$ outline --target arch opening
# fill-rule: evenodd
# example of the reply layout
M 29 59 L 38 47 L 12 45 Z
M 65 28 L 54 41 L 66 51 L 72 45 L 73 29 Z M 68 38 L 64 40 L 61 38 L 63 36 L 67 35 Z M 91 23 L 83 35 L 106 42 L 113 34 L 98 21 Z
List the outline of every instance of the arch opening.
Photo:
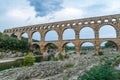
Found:
M 95 52 L 95 47 L 93 43 L 89 42 L 83 42 L 80 47 L 80 54 L 88 54 L 86 53 L 94 54 Z
M 89 27 L 85 27 L 81 29 L 79 33 L 79 38 L 82 39 L 91 39 L 95 38 L 95 34 L 93 29 Z
M 113 53 L 117 51 L 118 51 L 118 47 L 116 43 L 112 41 L 105 41 L 101 43 L 100 46 L 100 51 L 104 52 L 105 53 Z
M 75 31 L 72 29 L 65 29 L 62 35 L 63 40 L 68 40 L 75 39 Z
M 32 47 L 33 51 L 34 50 L 40 51 L 40 46 L 37 44 L 33 44 Z
M 102 26 L 99 30 L 99 38 L 117 38 L 117 32 L 115 28 L 116 27 L 114 27 L 110 25 L 106 25 Z
M 28 41 L 28 34 L 26 33 L 22 33 L 21 38 L 21 40 L 25 40 Z
M 12 35 L 11 33 L 11 37 L 17 38 L 17 34 L 13 33 Z
M 70 42 L 66 43 L 63 45 L 63 52 L 66 53 L 70 54 L 75 53 L 75 44 L 74 44 Z
M 46 52 L 51 55 L 53 55 L 57 53 L 58 52 L 58 48 L 55 44 L 51 43 L 48 43 L 45 47 Z
M 41 40 L 41 36 L 39 32 L 34 32 L 32 35 L 32 42 L 39 42 Z
M 56 31 L 55 30 L 51 30 L 47 32 L 45 36 L 45 41 L 54 41 L 58 40 L 58 35 Z

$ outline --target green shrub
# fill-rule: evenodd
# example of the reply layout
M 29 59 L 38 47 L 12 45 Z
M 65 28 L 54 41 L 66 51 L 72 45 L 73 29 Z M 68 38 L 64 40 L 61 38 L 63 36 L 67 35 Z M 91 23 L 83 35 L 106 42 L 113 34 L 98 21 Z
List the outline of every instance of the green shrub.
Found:
M 100 51 L 99 50 L 98 55 L 103 55 L 103 53 L 104 52 Z
M 67 54 L 65 54 L 64 58 L 68 59 L 69 57 L 69 55 Z
M 67 64 L 66 63 L 65 68 L 70 68 L 74 66 L 74 64 L 69 64 L 71 63 Z
M 30 53 L 28 53 L 24 58 L 24 64 L 25 66 L 29 66 L 33 65 L 35 61 L 35 57 Z
M 78 77 L 78 80 L 118 80 L 118 76 L 119 78 L 117 71 L 111 67 L 111 66 L 106 64 L 102 64 L 102 65 L 91 68 L 90 70 L 85 72 L 83 75 Z
M 42 55 L 42 54 L 39 50 L 35 50 L 34 49 L 33 54 L 38 55 Z
M 43 61 L 43 56 L 40 55 L 35 57 L 35 62 L 39 62 Z
M 58 56 L 60 60 L 64 60 L 64 55 L 61 53 L 59 53 Z

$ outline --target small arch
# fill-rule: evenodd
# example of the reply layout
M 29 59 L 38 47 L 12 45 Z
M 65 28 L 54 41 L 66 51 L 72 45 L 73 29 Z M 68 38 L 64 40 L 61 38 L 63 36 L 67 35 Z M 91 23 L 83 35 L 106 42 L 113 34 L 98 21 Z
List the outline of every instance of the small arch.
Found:
M 45 35 L 45 41 L 53 41 L 58 40 L 58 33 L 54 30 L 49 30 L 51 31 L 47 31 Z
M 68 42 L 64 44 L 62 48 L 63 48 L 63 52 L 66 53 L 74 53 L 75 51 L 75 44 L 71 42 Z
M 100 47 L 100 51 L 103 51 L 105 53 L 111 53 L 112 52 L 113 54 L 113 51 L 118 51 L 118 47 L 116 43 L 113 41 L 103 41 L 102 43 L 101 41 Z
M 39 42 L 41 40 L 41 36 L 40 32 L 33 32 L 32 35 L 32 42 Z
M 112 22 L 116 22 L 118 20 L 114 18 L 113 17 Z
M 90 42 L 83 42 L 80 46 L 80 52 L 81 54 L 92 53 L 92 54 L 95 53 L 95 47 L 94 43 Z
M 45 51 L 49 54 L 56 54 L 58 51 L 58 47 L 53 43 L 50 43 L 46 44 L 44 48 L 45 48 Z
M 79 22 L 78 25 L 82 25 L 82 22 Z
M 92 24 L 93 24 L 96 22 L 94 21 L 89 22 Z
M 99 20 L 96 22 L 100 24 L 100 23 L 103 21 Z
M 105 25 L 101 27 L 100 26 L 99 33 L 99 38 L 116 38 L 117 36 L 117 30 L 115 29 L 116 28 L 110 25 Z
M 104 20 L 105 24 L 106 23 L 110 21 L 107 19 Z
M 79 33 L 79 38 L 82 39 L 91 39 L 95 38 L 95 34 L 93 29 L 89 27 L 85 27 L 81 29 Z
M 88 22 L 84 22 L 84 24 L 88 24 Z
M 25 40 L 28 41 L 28 37 L 29 38 L 27 33 L 25 32 L 24 31 L 21 35 L 21 40 Z
M 68 40 L 75 39 L 75 31 L 74 30 L 69 28 L 70 29 L 65 29 L 63 32 L 62 36 L 63 40 Z

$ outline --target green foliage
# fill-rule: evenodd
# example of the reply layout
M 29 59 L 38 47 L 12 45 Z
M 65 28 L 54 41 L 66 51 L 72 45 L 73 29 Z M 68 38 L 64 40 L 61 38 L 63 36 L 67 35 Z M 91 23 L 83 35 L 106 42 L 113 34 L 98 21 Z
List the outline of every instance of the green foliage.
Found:
M 43 61 L 43 56 L 40 55 L 35 57 L 35 62 L 39 62 Z
M 114 48 L 115 46 L 115 44 L 113 42 L 109 41 L 106 43 L 105 42 L 105 47 L 108 48 Z
M 114 59 L 112 63 L 112 66 L 116 66 L 120 64 L 120 55 L 117 55 Z
M 30 50 L 30 44 L 25 40 L 18 40 L 17 38 L 6 36 L 8 35 L 4 35 L 0 33 L 0 50 L 4 50 L 2 51 L 7 50 L 14 50 L 19 51 L 26 52 Z
M 74 66 L 74 64 L 69 64 L 71 63 L 67 64 L 66 63 L 65 68 L 70 68 Z
M 102 64 L 102 65 L 91 68 L 90 71 L 86 71 L 83 75 L 78 77 L 78 80 L 118 80 L 118 76 L 119 78 L 117 71 L 111 67 L 111 66 L 106 64 Z
M 24 58 L 24 64 L 25 66 L 29 66 L 33 65 L 35 61 L 35 57 L 30 53 L 28 53 Z
M 64 58 L 68 59 L 69 57 L 69 55 L 67 54 L 65 54 Z
M 64 60 L 64 55 L 61 53 L 59 53 L 58 56 L 60 60 Z
M 65 48 L 65 52 L 68 52 L 70 49 L 70 51 L 74 51 L 75 49 L 75 47 L 73 46 L 67 46 L 66 44 Z
M 52 56 L 50 58 L 51 61 L 57 61 L 58 59 L 56 57 Z
M 103 53 L 104 52 L 100 51 L 99 50 L 98 55 L 103 55 Z
M 42 55 L 42 53 L 38 50 L 34 50 L 33 53 L 35 55 Z

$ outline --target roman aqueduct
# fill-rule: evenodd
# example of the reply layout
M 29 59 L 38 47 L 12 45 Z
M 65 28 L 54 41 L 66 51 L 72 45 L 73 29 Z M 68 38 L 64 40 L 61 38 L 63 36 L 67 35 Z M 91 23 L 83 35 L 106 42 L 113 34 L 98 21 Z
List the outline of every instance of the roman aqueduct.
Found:
M 70 43 L 70 42 L 74 44 L 75 45 L 75 49 L 78 54 L 80 51 L 80 47 L 83 43 L 88 42 L 90 42 L 94 44 L 95 50 L 97 52 L 98 52 L 100 48 L 100 44 L 105 41 L 111 41 L 115 43 L 118 51 L 119 49 L 120 51 L 120 14 L 117 14 L 115 15 L 102 16 L 96 17 L 86 18 L 74 20 L 63 21 L 50 23 L 42 24 L 33 25 L 20 27 L 9 29 L 4 30 L 4 34 L 6 34 L 10 36 L 14 34 L 16 35 L 19 40 L 21 40 L 22 36 L 23 33 L 27 33 L 28 35 L 28 42 L 29 42 L 33 45 L 38 45 L 40 48 L 40 50 L 43 54 L 46 50 L 46 46 L 51 43 L 55 44 L 58 48 L 59 53 L 60 52 L 63 52 L 65 44 Z M 105 25 L 109 25 L 113 26 L 116 31 L 116 37 L 114 38 L 100 38 L 99 35 L 99 31 L 102 26 L 104 26 Z M 94 38 L 85 39 L 81 39 L 80 37 L 80 33 L 81 29 L 85 28 L 83 27 L 88 27 L 92 29 L 94 33 Z M 63 39 L 63 34 L 66 29 L 71 29 L 73 30 L 75 34 L 75 38 L 74 39 L 64 40 Z M 58 35 L 58 40 L 50 41 L 46 41 L 45 38 L 46 34 L 50 31 L 53 31 L 52 30 L 56 31 L 56 32 Z M 32 36 L 35 32 L 39 32 L 41 37 L 41 40 L 38 42 L 34 42 L 33 43 Z

